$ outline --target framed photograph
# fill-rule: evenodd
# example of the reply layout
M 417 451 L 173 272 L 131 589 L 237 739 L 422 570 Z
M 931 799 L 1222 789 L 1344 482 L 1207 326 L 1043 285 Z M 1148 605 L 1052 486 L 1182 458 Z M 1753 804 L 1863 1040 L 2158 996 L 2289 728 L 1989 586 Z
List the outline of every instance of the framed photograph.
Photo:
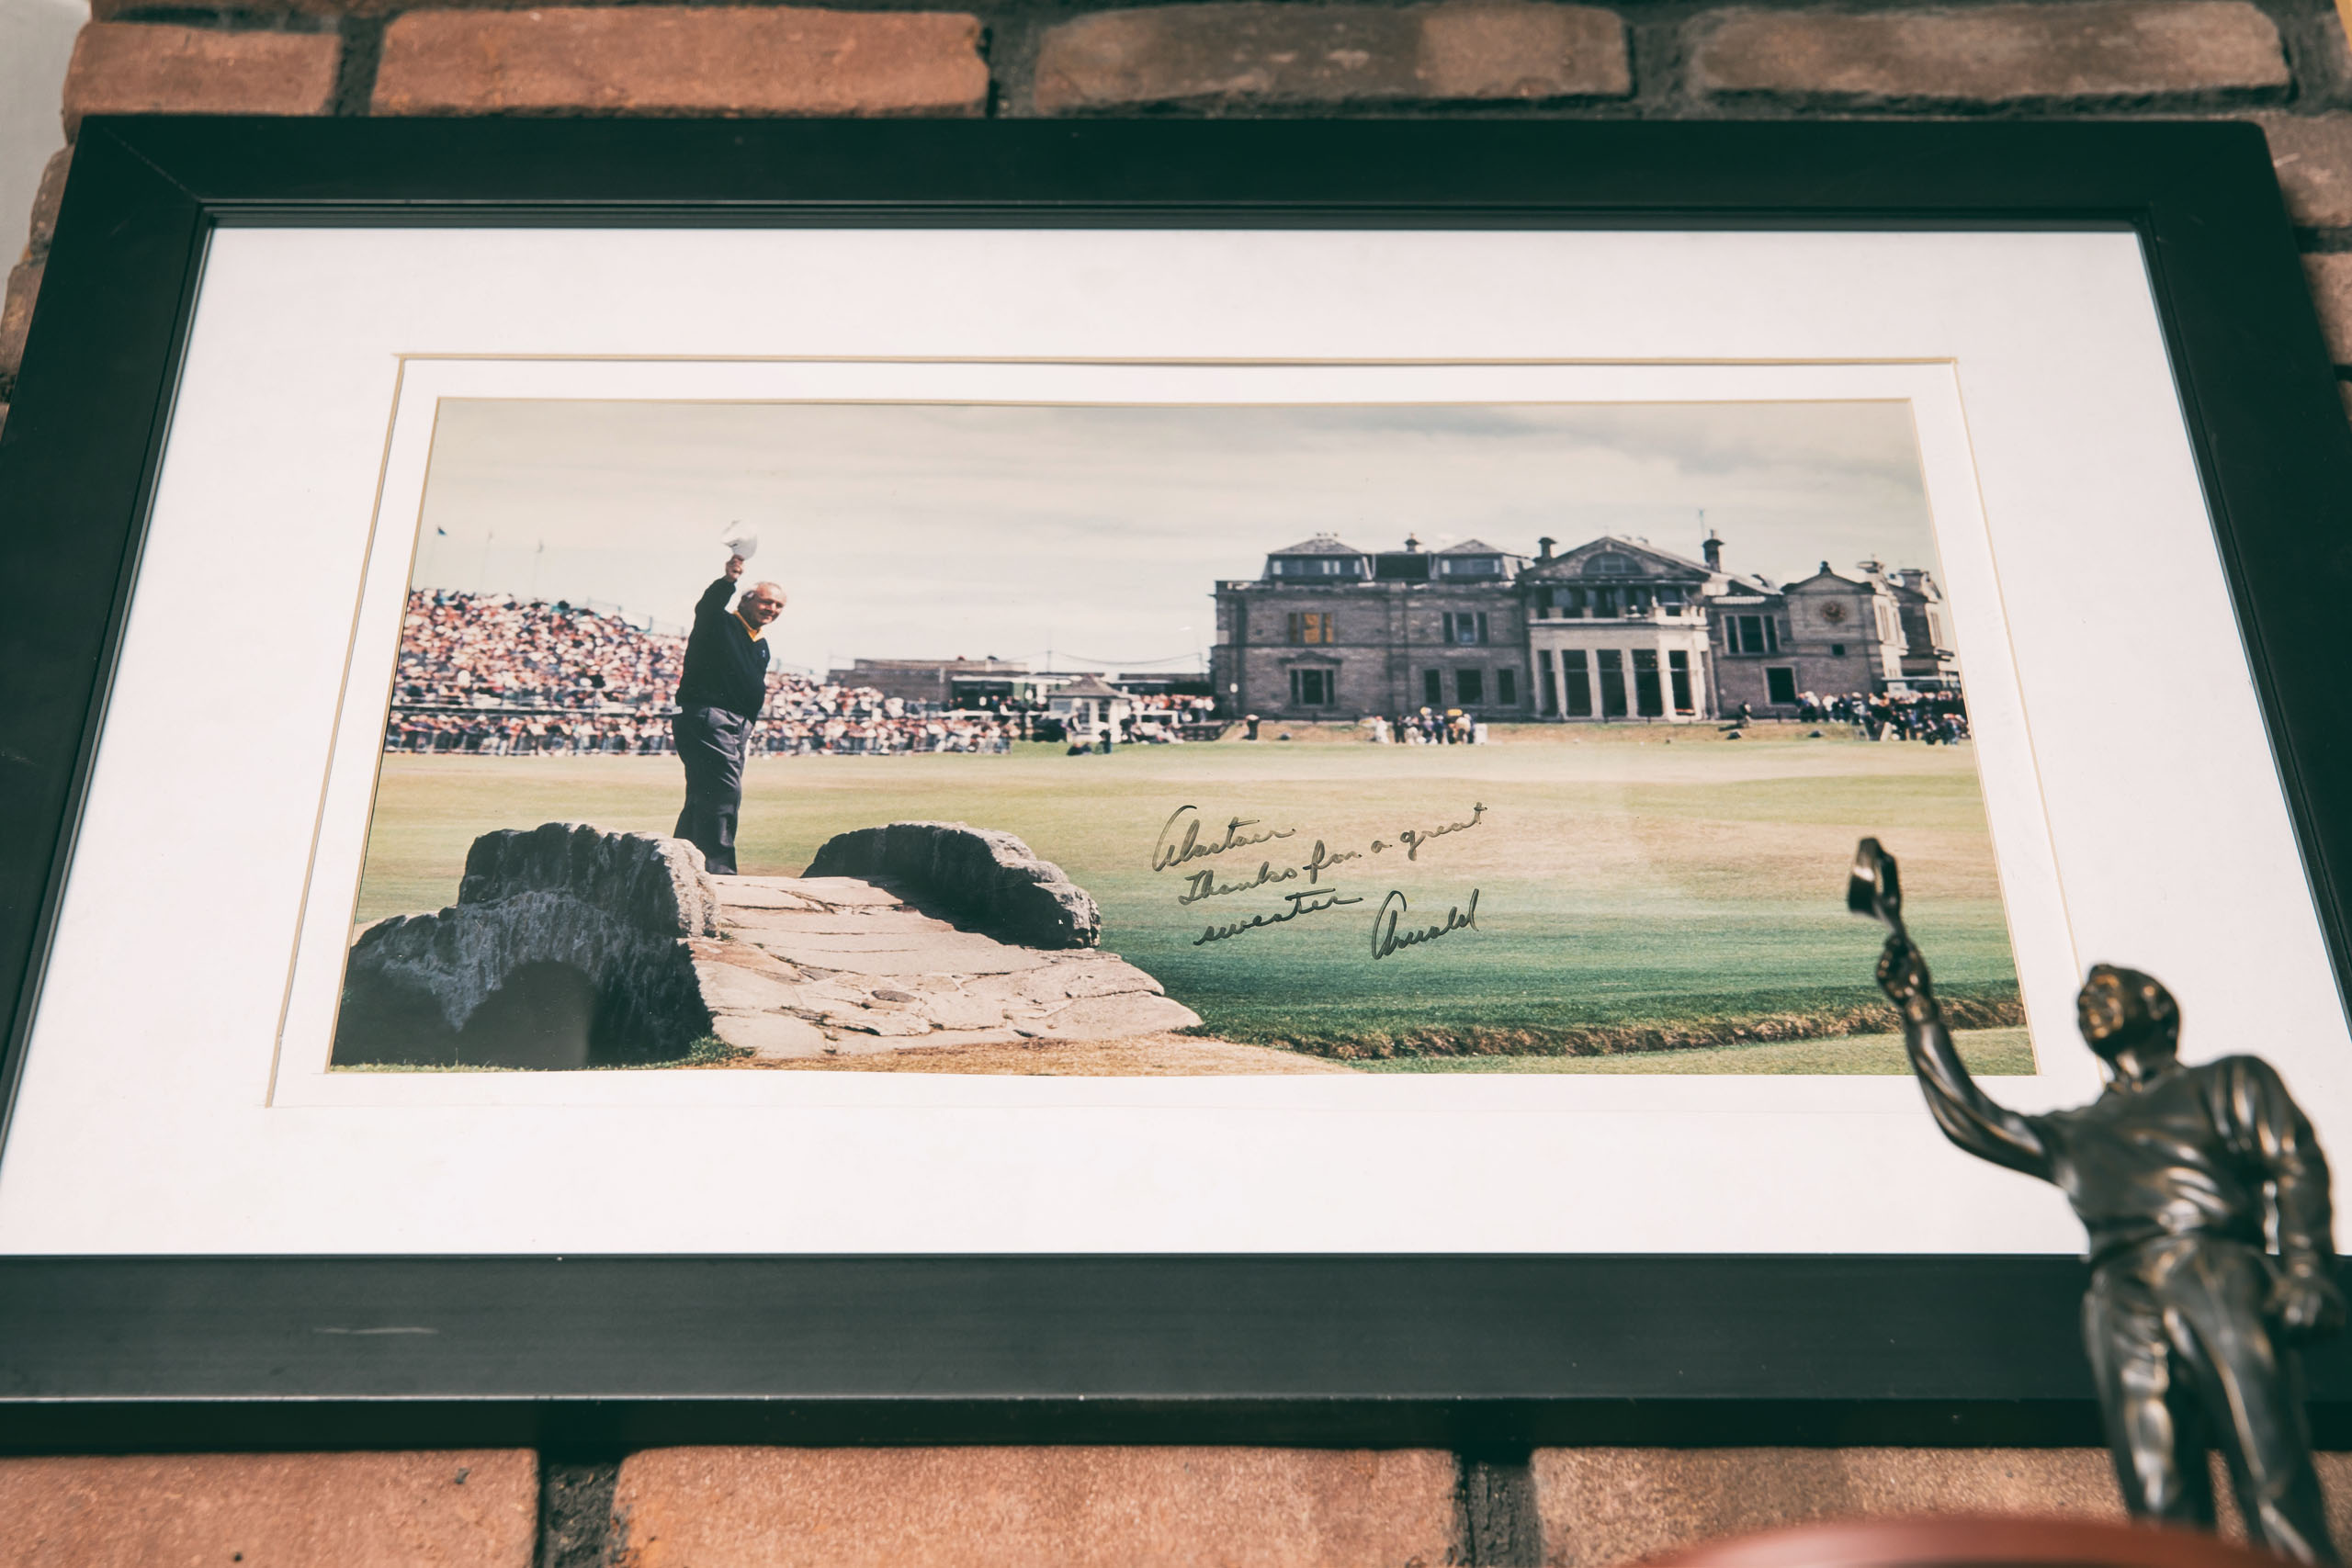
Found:
M 2061 1195 L 1951 1149 L 1926 1112 L 1843 880 L 1859 837 L 1884 842 L 1970 1067 L 2000 1101 L 2036 1111 L 2098 1094 L 2073 996 L 2094 960 L 2155 972 L 2181 997 L 2191 1056 L 2258 1049 L 2331 1140 L 2352 1128 L 2344 877 L 2352 852 L 2340 532 L 2352 446 L 2258 130 L 2230 125 L 292 122 L 89 119 L 0 457 L 6 725 L 7 1122 L 0 1153 L 0 1443 L 444 1440 L 2080 1441 L 2097 1427 L 2074 1328 L 2080 1235 Z M 2352 1363 L 2312 1361 L 2324 1435 L 2352 1411 Z

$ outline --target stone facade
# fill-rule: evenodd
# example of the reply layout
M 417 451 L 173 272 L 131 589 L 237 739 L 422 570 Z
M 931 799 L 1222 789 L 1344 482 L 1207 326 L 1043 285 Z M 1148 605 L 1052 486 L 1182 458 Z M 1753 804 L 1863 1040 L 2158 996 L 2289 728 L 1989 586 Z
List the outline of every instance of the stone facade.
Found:
M 1220 581 L 1216 587 L 1217 639 L 1211 657 L 1211 680 L 1227 712 L 1309 719 L 1350 719 L 1428 706 L 1519 717 L 1530 711 L 1524 609 L 1515 581 L 1526 559 L 1475 540 L 1430 552 L 1409 536 L 1399 550 L 1361 551 L 1329 535 L 1271 554 L 1261 579 Z
M 1824 565 L 1804 582 L 1783 585 L 1724 569 L 1719 540 L 1710 535 L 1697 561 L 1628 536 L 1608 535 L 1557 555 L 1547 538 L 1532 559 L 1476 540 L 1429 552 L 1409 537 L 1397 552 L 1364 552 L 1328 534 L 1270 554 L 1261 578 L 1219 581 L 1212 678 L 1227 714 L 1303 721 L 1456 709 L 1493 722 L 1540 720 L 1696 722 L 1737 716 L 1794 716 L 1801 697 L 1926 690 L 1959 682 L 1939 590 L 1928 570 L 1865 561 L 1845 575 Z

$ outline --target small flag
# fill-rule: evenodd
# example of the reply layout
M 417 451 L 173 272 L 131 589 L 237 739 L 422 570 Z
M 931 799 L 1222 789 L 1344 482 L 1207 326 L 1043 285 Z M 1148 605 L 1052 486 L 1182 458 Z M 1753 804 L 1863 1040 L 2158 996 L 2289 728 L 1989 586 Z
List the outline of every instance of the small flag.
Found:
M 447 532 L 446 528 L 440 527 L 436 527 L 435 532 L 437 536 L 447 536 Z

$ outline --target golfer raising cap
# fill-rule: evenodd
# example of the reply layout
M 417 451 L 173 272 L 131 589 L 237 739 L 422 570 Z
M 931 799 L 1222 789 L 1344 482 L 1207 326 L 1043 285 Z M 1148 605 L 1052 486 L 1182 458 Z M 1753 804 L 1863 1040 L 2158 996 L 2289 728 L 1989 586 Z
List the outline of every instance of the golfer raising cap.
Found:
M 747 740 L 764 704 L 769 651 L 763 631 L 783 612 L 787 599 L 781 586 L 768 581 L 754 583 L 729 610 L 729 604 L 745 565 L 743 556 L 736 553 L 698 601 L 675 699 L 678 710 L 673 721 L 674 742 L 686 773 L 685 799 L 673 833 L 700 848 L 710 874 L 736 874 L 735 847 Z

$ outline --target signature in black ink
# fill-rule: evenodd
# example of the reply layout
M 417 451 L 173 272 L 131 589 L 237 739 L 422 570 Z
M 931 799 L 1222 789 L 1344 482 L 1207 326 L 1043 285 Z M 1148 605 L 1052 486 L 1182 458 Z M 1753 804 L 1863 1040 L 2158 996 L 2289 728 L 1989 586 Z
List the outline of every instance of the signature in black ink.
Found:
M 1163 825 L 1155 842 L 1151 869 L 1160 871 L 1238 849 L 1291 837 L 1297 833 L 1295 829 L 1245 834 L 1242 829 L 1258 826 L 1261 819 L 1234 818 L 1228 822 L 1221 838 L 1205 843 L 1201 840 L 1197 806 L 1187 805 L 1176 808 Z M 1183 819 L 1180 842 L 1170 843 L 1170 834 L 1178 829 L 1180 819 Z
M 1399 919 L 1408 910 L 1408 899 L 1400 890 L 1390 890 L 1376 912 L 1372 931 L 1372 957 L 1376 961 L 1407 947 L 1431 942 L 1461 930 L 1476 930 L 1479 890 L 1473 888 L 1466 908 L 1451 907 L 1442 923 L 1403 931 L 1398 931 Z
M 1419 849 L 1433 839 L 1479 827 L 1486 807 L 1481 804 L 1474 804 L 1473 815 L 1467 819 L 1438 828 L 1418 831 L 1408 829 L 1398 834 L 1398 841 L 1408 849 L 1408 860 L 1417 860 Z
M 1294 880 L 1300 874 L 1300 868 L 1292 867 L 1275 871 L 1268 862 L 1262 862 L 1255 877 L 1247 880 L 1225 883 L 1218 883 L 1212 868 L 1190 874 L 1185 879 L 1189 891 L 1177 897 L 1175 902 L 1180 906 L 1187 906 L 1208 897 L 1227 896 L 1252 891 L 1272 883 Z
M 1250 930 L 1286 922 L 1303 916 L 1342 906 L 1363 903 L 1363 898 L 1343 897 L 1335 889 L 1304 890 L 1283 895 L 1291 907 L 1279 914 L 1254 916 L 1249 919 L 1220 926 L 1211 925 L 1192 944 L 1197 947 L 1214 942 L 1226 940 Z

